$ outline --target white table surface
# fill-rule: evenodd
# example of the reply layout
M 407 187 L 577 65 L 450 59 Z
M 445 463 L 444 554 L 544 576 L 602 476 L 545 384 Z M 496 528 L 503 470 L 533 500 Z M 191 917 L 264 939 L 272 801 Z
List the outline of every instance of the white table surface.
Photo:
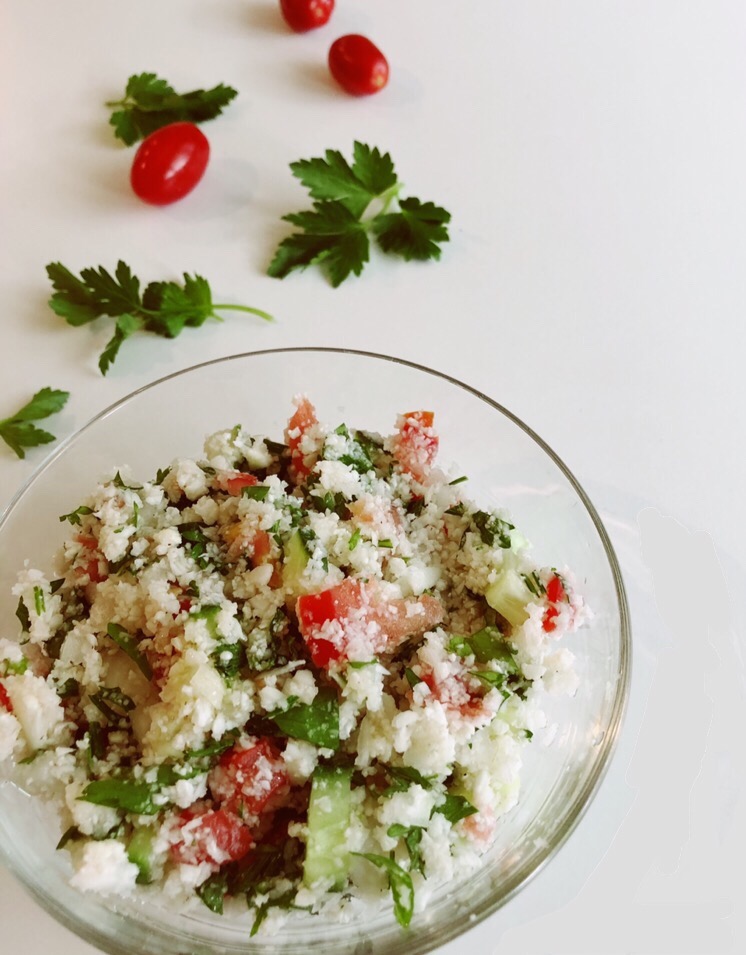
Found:
M 746 840 L 743 618 L 737 607 L 744 581 L 746 222 L 746 5 L 740 0 L 549 0 L 535 1 L 340 0 L 328 27 L 300 37 L 286 30 L 272 0 L 4 0 L 0 25 L 2 324 L 0 418 L 12 412 L 45 384 L 71 391 L 68 407 L 49 426 L 62 438 L 121 396 L 159 377 L 203 360 L 248 350 L 297 345 L 337 345 L 400 355 L 464 379 L 506 405 L 539 432 L 570 466 L 599 509 L 619 555 L 630 599 L 635 651 L 631 703 L 615 761 L 590 810 L 559 856 L 510 905 L 438 954 L 725 953 L 740 951 L 746 938 L 741 859 Z M 356 138 L 390 151 L 410 194 L 441 203 L 453 213 L 452 238 L 439 264 L 405 264 L 374 257 L 362 276 L 335 290 L 311 270 L 279 282 L 264 274 L 275 245 L 287 231 L 279 216 L 308 206 L 304 190 L 291 178 L 287 163 L 334 147 L 348 152 Z M 273 326 L 236 314 L 170 341 L 143 336 L 126 344 L 107 379 L 95 367 L 109 328 L 71 329 L 47 308 L 46 262 L 113 266 L 121 256 L 147 281 L 195 270 L 209 279 L 219 299 L 258 305 L 278 317 Z M 114 142 L 102 102 L 119 94 L 129 74 L 155 70 L 182 90 L 226 81 L 241 92 L 224 117 L 204 127 L 213 148 L 207 176 L 193 196 L 166 209 L 148 208 L 133 197 L 127 181 L 132 152 Z M 81 955 L 94 953 L 39 910 L 6 871 L 0 871 L 2 953 Z M 353 99 L 335 89 L 326 73 L 326 51 L 334 38 L 349 31 L 366 33 L 384 49 L 391 63 L 391 84 L 375 98 Z M 4 506 L 51 449 L 33 449 L 24 462 L 0 446 L 0 504 Z

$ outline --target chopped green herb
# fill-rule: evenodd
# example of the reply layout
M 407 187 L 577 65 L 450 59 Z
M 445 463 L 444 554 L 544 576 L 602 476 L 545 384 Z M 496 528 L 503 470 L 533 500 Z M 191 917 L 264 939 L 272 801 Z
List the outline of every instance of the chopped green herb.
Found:
M 354 669 L 361 669 L 366 667 L 371 666 L 377 665 L 379 661 L 376 659 L 365 661 L 349 661 L 348 666 Z
M 33 591 L 35 612 L 38 616 L 44 613 L 46 608 L 43 590 L 40 586 L 34 586 Z
M 361 532 L 358 526 L 353 532 L 350 538 L 348 545 L 350 551 L 353 551 L 355 549 L 361 538 Z
M 30 628 L 30 618 L 28 610 L 22 598 L 19 599 L 15 614 L 21 625 L 23 632 L 29 632 Z
M 107 634 L 133 661 L 148 680 L 152 679 L 153 673 L 152 668 L 147 658 L 139 649 L 138 641 L 119 625 L 111 621 L 107 627 Z
M 393 544 L 392 540 L 388 539 L 380 539 L 377 546 L 389 549 L 393 548 Z
M 421 851 L 421 843 L 423 832 L 423 827 L 419 826 L 404 826 L 400 824 L 392 824 L 387 831 L 389 837 L 398 839 L 403 838 L 410 858 L 410 871 L 424 872 L 424 864 Z
M 413 688 L 418 684 L 423 682 L 421 678 L 409 667 L 405 667 L 405 676 L 410 686 Z
M 90 699 L 105 716 L 113 721 L 117 720 L 134 709 L 136 705 L 132 698 L 122 692 L 119 688 L 111 687 L 103 687 L 96 693 L 90 695 Z
M 85 505 L 82 505 L 68 514 L 61 515 L 58 520 L 61 522 L 67 521 L 73 525 L 82 525 L 81 517 L 93 514 L 93 509 Z
M 211 875 L 196 891 L 199 897 L 211 912 L 222 915 L 224 910 L 224 900 L 228 887 L 228 874 L 224 871 L 219 871 Z
M 454 486 L 464 482 L 468 481 L 468 476 L 461 476 L 449 482 L 449 486 Z
M 65 582 L 65 578 L 58 578 L 50 582 L 50 592 L 52 595 L 56 593 L 63 586 Z
M 445 816 L 450 823 L 454 825 L 462 819 L 474 814 L 478 811 L 465 797 L 453 794 L 447 794 L 444 802 L 433 810 L 433 814 L 437 812 Z
M 465 505 L 461 502 L 449 508 L 444 513 L 451 516 L 456 516 L 460 517 L 464 515 L 465 511 Z
M 414 910 L 414 889 L 411 875 L 392 859 L 378 855 L 366 853 L 352 853 L 355 855 L 365 859 L 386 872 L 388 876 L 393 898 L 395 915 L 399 923 L 405 928 L 409 926 Z
M 80 688 L 78 682 L 73 678 L 68 678 L 64 683 L 57 686 L 56 689 L 58 696 L 62 699 L 68 699 L 78 695 Z
M 336 693 L 332 688 L 322 688 L 311 704 L 297 704 L 280 713 L 272 714 L 271 718 L 281 731 L 290 737 L 308 741 L 318 746 L 335 750 L 339 749 L 339 706 Z
M 155 784 L 124 778 L 110 778 L 90 782 L 83 791 L 79 799 L 95 804 L 109 807 L 138 815 L 155 815 L 165 806 L 153 801 L 159 787 Z
M 70 396 L 68 392 L 46 387 L 35 393 L 29 402 L 13 415 L 0 421 L 0 437 L 15 453 L 20 458 L 25 458 L 25 448 L 35 447 L 56 440 L 54 435 L 35 426 L 31 422 L 48 417 L 61 411 Z
M 236 677 L 242 667 L 246 665 L 247 660 L 246 653 L 246 646 L 242 643 L 238 642 L 233 644 L 222 643 L 217 646 L 211 655 L 215 668 L 227 679 L 231 679 Z
M 16 661 L 4 660 L 0 661 L 0 667 L 3 676 L 14 675 L 21 675 L 27 671 L 28 667 L 28 660 L 23 656 L 20 661 Z
M 89 724 L 88 733 L 88 753 L 89 765 L 96 759 L 103 759 L 106 753 L 105 740 L 102 727 L 100 723 L 94 721 Z
M 242 489 L 242 496 L 259 501 L 263 501 L 267 498 L 270 488 L 265 485 L 255 485 L 253 486 L 247 486 Z
M 540 598 L 542 596 L 546 593 L 546 588 L 537 574 L 535 570 L 530 573 L 520 575 L 530 592 L 535 596 Z
M 85 838 L 78 828 L 77 826 L 70 826 L 63 834 L 56 846 L 56 850 L 63 850 L 70 842 Z
M 396 792 L 405 792 L 412 784 L 416 784 L 427 790 L 431 789 L 436 776 L 425 776 L 412 767 L 397 767 L 386 765 L 383 768 L 390 782 L 388 788 L 384 791 L 383 795 L 388 796 Z
M 161 485 L 171 470 L 170 466 L 163 469 L 158 468 L 156 475 L 154 483 Z
M 511 547 L 510 531 L 514 529 L 514 526 L 496 515 L 479 510 L 472 515 L 472 523 L 479 532 L 483 543 L 489 546 L 494 546 L 496 542 L 500 548 L 507 549 Z

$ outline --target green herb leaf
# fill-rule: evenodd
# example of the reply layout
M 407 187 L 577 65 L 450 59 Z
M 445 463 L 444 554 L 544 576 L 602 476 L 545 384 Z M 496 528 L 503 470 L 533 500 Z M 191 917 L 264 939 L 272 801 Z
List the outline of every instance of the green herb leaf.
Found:
M 348 544 L 349 551 L 353 551 L 359 542 L 361 538 L 361 532 L 359 527 L 353 531 Z
M 386 872 L 388 876 L 393 898 L 395 915 L 399 923 L 405 928 L 409 926 L 414 910 L 414 888 L 410 874 L 406 871 L 392 859 L 378 855 L 366 853 L 352 853 L 355 855 L 365 859 Z
M 68 392 L 45 387 L 34 394 L 31 400 L 13 415 L 0 421 L 0 436 L 19 458 L 25 458 L 25 448 L 35 447 L 56 440 L 54 435 L 35 426 L 30 422 L 45 418 L 62 410 L 69 397 Z
M 497 543 L 500 548 L 507 549 L 511 547 L 510 531 L 514 529 L 513 525 L 497 516 L 480 510 L 471 515 L 474 527 L 479 531 L 483 543 L 489 546 L 493 546 Z
M 79 799 L 98 805 L 105 806 L 138 815 L 156 815 L 164 806 L 157 804 L 153 801 L 158 789 L 156 785 L 146 782 L 123 778 L 109 778 L 90 782 L 80 795 Z
M 335 750 L 339 749 L 339 706 L 336 692 L 330 688 L 322 688 L 311 704 L 298 704 L 281 713 L 271 713 L 271 720 L 289 737 L 308 741 L 318 746 Z
M 465 797 L 459 795 L 447 794 L 444 802 L 433 810 L 433 814 L 437 812 L 445 816 L 448 821 L 454 825 L 462 819 L 474 814 L 478 811 Z
M 70 524 L 80 526 L 82 522 L 81 519 L 82 516 L 87 516 L 94 513 L 92 508 L 85 505 L 82 505 L 70 513 L 59 516 L 59 521 L 63 522 L 67 520 Z
M 211 876 L 197 888 L 196 892 L 199 897 L 212 912 L 222 915 L 224 910 L 224 900 L 228 887 L 228 877 L 226 871 L 218 871 Z
M 449 238 L 446 226 L 451 215 L 436 205 L 413 198 L 398 200 L 399 211 L 387 211 L 401 189 L 390 155 L 356 141 L 352 166 L 337 150 L 327 150 L 324 156 L 291 163 L 291 170 L 307 189 L 313 201 L 313 210 L 283 217 L 301 230 L 282 241 L 267 271 L 272 277 L 285 278 L 291 271 L 317 264 L 323 267 L 335 288 L 352 274 L 359 275 L 369 257 L 369 234 L 376 235 L 381 249 L 408 259 L 437 259 L 440 255 L 440 244 Z
M 266 499 L 270 489 L 267 485 L 255 485 L 253 486 L 247 486 L 242 489 L 242 496 L 255 500 L 262 501 Z
M 107 627 L 107 634 L 130 658 L 138 667 L 146 678 L 151 681 L 153 674 L 152 668 L 146 657 L 139 649 L 138 641 L 122 627 L 114 622 L 110 622 Z
M 374 226 L 380 247 L 386 252 L 397 255 L 408 261 L 417 260 L 439 259 L 441 254 L 440 244 L 449 240 L 449 234 L 446 226 L 451 217 L 447 211 L 431 202 L 421 203 L 418 198 L 400 199 L 400 211 L 380 216 Z
M 387 831 L 388 836 L 392 838 L 403 838 L 410 858 L 410 871 L 424 872 L 424 863 L 421 852 L 421 843 L 423 832 L 423 827 L 419 826 L 411 826 L 407 827 L 400 824 L 392 824 Z
M 383 795 L 388 796 L 396 792 L 405 792 L 412 784 L 416 784 L 427 790 L 431 789 L 436 776 L 425 776 L 412 767 L 398 767 L 386 765 L 383 768 L 390 781 L 389 787 L 384 791 Z
M 130 76 L 123 99 L 107 103 L 107 107 L 116 107 L 109 121 L 114 130 L 115 136 L 127 145 L 131 145 L 158 129 L 175 122 L 184 121 L 198 123 L 212 119 L 221 114 L 223 110 L 237 95 L 237 90 L 222 84 L 208 90 L 199 89 L 180 95 L 163 79 L 152 73 L 143 73 Z
M 418 684 L 423 682 L 421 678 L 409 667 L 405 667 L 405 676 L 410 687 L 414 688 Z
M 27 608 L 22 598 L 19 598 L 18 604 L 15 613 L 21 625 L 23 632 L 29 632 L 30 628 L 30 616 Z
M 136 332 L 144 331 L 167 338 L 174 338 L 186 327 L 199 327 L 209 318 L 218 318 L 218 311 L 235 310 L 253 314 L 267 320 L 272 320 L 266 312 L 247 306 L 213 303 L 210 285 L 202 276 L 183 273 L 183 284 L 173 281 L 152 281 L 141 294 L 140 283 L 127 264 L 120 260 L 113 275 L 102 267 L 82 269 L 79 279 L 59 263 L 50 263 L 46 269 L 55 291 L 49 301 L 50 308 L 72 325 L 79 326 L 102 316 L 116 318 L 114 332 L 99 359 L 99 369 L 105 375 L 116 358 L 124 341 Z

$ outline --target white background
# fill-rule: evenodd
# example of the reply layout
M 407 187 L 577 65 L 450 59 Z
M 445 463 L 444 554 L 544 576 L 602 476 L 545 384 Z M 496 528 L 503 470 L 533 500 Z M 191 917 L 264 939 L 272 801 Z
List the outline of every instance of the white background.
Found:
M 619 555 L 630 599 L 635 653 L 630 707 L 615 762 L 588 814 L 560 854 L 512 903 L 439 955 L 678 953 L 732 953 L 746 942 L 741 857 L 746 841 L 743 620 L 746 358 L 746 5 L 740 0 L 521 0 L 340 0 L 330 25 L 301 37 L 288 32 L 270 0 L 5 0 L 0 17 L 1 219 L 0 418 L 10 414 L 45 384 L 71 391 L 69 405 L 49 426 L 63 438 L 111 403 L 144 383 L 202 360 L 247 350 L 296 345 L 339 345 L 398 355 L 456 376 L 489 394 L 531 424 L 569 465 L 600 511 Z M 390 151 L 409 194 L 436 201 L 453 212 L 451 239 L 440 262 L 421 265 L 374 258 L 363 274 L 335 290 L 313 271 L 277 281 L 265 275 L 274 247 L 288 231 L 280 215 L 307 207 L 306 195 L 290 174 L 287 163 L 335 147 L 348 153 L 355 138 Z M 70 328 L 47 308 L 46 262 L 113 267 L 120 256 L 146 281 L 197 271 L 211 281 L 217 300 L 257 305 L 277 316 L 274 326 L 238 313 L 170 341 L 144 335 L 127 343 L 107 379 L 95 367 L 109 327 Z M 102 103 L 120 93 L 129 74 L 155 70 L 181 90 L 227 82 L 241 93 L 223 117 L 203 127 L 213 149 L 207 176 L 192 197 L 165 209 L 146 208 L 128 190 L 131 152 L 114 141 Z M 1 951 L 32 955 L 93 953 L 40 911 L 6 872 L 0 872 Z M 334 87 L 324 65 L 331 40 L 349 31 L 367 34 L 386 52 L 391 65 L 391 84 L 376 97 L 352 99 Z M 0 504 L 6 504 L 50 449 L 36 449 L 22 462 L 0 447 Z

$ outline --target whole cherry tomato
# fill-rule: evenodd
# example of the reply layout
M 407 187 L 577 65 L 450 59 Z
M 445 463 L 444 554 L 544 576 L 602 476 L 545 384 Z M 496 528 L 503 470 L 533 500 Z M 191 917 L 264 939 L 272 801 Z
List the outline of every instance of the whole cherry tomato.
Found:
M 208 140 L 195 124 L 187 122 L 177 122 L 157 130 L 144 139 L 137 151 L 132 165 L 130 179 L 133 190 L 143 201 L 156 205 L 166 205 L 181 199 L 194 189 L 203 176 L 208 162 L 210 150 Z
M 322 26 L 328 22 L 334 9 L 334 0 L 280 0 L 280 6 L 283 17 L 294 32 L 305 32 Z
M 389 75 L 389 67 L 385 56 L 372 42 L 362 35 L 350 34 L 338 38 L 331 46 L 328 57 L 329 67 L 333 77 L 348 93 L 355 95 L 368 95 L 379 91 L 386 85 Z

